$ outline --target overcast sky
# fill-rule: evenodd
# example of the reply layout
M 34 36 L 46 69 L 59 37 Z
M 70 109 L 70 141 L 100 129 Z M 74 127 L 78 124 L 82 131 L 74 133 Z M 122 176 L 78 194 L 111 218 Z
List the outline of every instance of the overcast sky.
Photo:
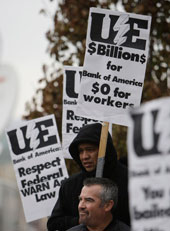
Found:
M 16 100 L 15 108 L 13 116 L 18 119 L 24 114 L 25 102 L 30 101 L 36 90 L 38 86 L 38 80 L 43 76 L 42 69 L 42 64 L 49 64 L 52 62 L 49 56 L 46 52 L 48 42 L 45 36 L 47 30 L 52 27 L 52 22 L 51 18 L 39 13 L 42 8 L 48 8 L 49 14 L 51 17 L 56 7 L 56 1 L 52 2 L 52 3 L 48 0 L 0 0 L 0 65 L 10 65 L 15 70 L 17 78 L 18 92 Z

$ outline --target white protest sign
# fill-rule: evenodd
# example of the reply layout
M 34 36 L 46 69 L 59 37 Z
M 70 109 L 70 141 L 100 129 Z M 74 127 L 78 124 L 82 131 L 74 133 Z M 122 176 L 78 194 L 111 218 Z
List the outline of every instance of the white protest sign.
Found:
M 24 121 L 17 125 L 12 126 L 7 132 L 7 137 L 11 155 L 12 160 L 17 180 L 19 190 L 24 210 L 26 221 L 28 222 L 42 218 L 50 215 L 58 196 L 59 187 L 62 180 L 68 177 L 68 175 L 63 156 L 61 149 L 61 145 L 55 120 L 54 115 L 51 115 L 28 121 Z
M 130 116 L 132 125 L 128 131 L 128 151 L 129 173 L 129 187 L 130 207 L 132 230 L 135 231 L 170 231 L 170 106 L 170 97 L 154 100 L 142 105 L 140 108 L 132 110 Z
M 87 34 L 85 59 L 83 67 L 83 72 L 77 107 L 77 114 L 81 116 L 87 117 L 122 125 L 128 125 L 127 112 L 130 107 L 135 107 L 140 105 L 147 59 L 148 55 L 149 41 L 149 34 L 151 21 L 151 17 L 142 15 L 118 12 L 115 12 L 110 10 L 95 8 L 90 8 Z
M 81 127 L 82 127 L 90 123 L 94 123 L 98 121 L 97 120 L 93 120 L 91 119 L 78 116 L 76 114 L 77 101 L 80 84 L 82 73 L 82 67 L 64 66 L 64 70 L 63 89 L 63 103 L 62 124 L 62 146 L 65 159 L 66 158 L 71 158 L 68 148 L 70 144 L 73 140 L 79 131 Z

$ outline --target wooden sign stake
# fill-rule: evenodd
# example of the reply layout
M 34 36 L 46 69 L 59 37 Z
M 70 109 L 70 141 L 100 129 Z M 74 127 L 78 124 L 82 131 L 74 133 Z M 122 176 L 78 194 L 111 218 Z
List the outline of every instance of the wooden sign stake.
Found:
M 102 127 L 100 139 L 99 151 L 98 156 L 97 166 L 96 173 L 96 177 L 102 177 L 103 175 L 103 171 L 105 160 L 106 147 L 107 143 L 108 132 L 109 126 L 109 122 L 103 122 Z

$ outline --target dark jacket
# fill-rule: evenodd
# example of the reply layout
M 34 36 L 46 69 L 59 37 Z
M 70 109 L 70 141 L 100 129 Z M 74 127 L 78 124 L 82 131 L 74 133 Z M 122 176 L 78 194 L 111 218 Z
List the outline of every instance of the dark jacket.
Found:
M 119 221 L 112 221 L 105 229 L 105 231 L 130 231 L 129 225 L 128 227 L 126 224 L 125 224 Z M 88 231 L 88 230 L 85 225 L 81 224 L 82 225 L 77 225 L 77 226 L 70 228 L 72 229 L 66 230 L 69 231 Z
M 88 177 L 95 177 L 95 171 L 88 173 L 84 168 L 81 163 L 79 156 L 78 148 L 78 144 L 85 142 L 91 142 L 99 145 L 101 129 L 102 125 L 99 123 L 94 124 L 90 124 L 83 127 L 70 145 L 69 151 L 73 159 L 75 160 L 82 170 L 82 171 L 70 177 L 63 182 L 60 188 L 59 195 L 58 199 L 54 207 L 51 215 L 47 223 L 47 227 L 49 231 L 56 231 L 54 230 L 64 231 L 78 224 L 78 197 L 80 193 L 83 186 L 83 180 Z M 107 143 L 103 176 L 104 177 L 111 179 L 117 184 L 119 192 L 118 195 L 118 203 L 117 208 L 114 213 L 114 217 L 120 220 L 129 225 L 130 224 L 128 202 L 128 179 L 127 168 L 121 164 L 117 160 L 117 154 L 115 149 L 113 145 L 112 138 L 109 132 Z

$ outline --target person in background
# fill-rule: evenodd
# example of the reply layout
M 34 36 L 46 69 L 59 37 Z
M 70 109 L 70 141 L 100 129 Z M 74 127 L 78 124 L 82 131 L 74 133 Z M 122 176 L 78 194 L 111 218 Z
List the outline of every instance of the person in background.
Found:
M 106 178 L 88 178 L 84 180 L 84 185 L 81 191 L 79 198 L 79 203 L 78 207 L 79 215 L 79 221 L 80 225 L 75 226 L 67 231 L 105 231 L 103 230 L 112 231 L 130 231 L 130 228 L 125 224 L 115 219 L 113 215 L 113 212 L 116 207 L 118 198 L 118 188 L 114 182 Z
M 95 176 L 98 156 L 99 147 L 102 124 L 98 123 L 94 123 L 85 126 L 81 128 L 79 132 L 72 142 L 69 147 L 69 151 L 71 155 L 74 160 L 80 167 L 81 171 L 71 176 L 67 179 L 62 182 L 59 192 L 58 199 L 47 222 L 47 227 L 48 231 L 56 231 L 54 230 L 64 231 L 74 226 L 79 224 L 79 220 L 78 205 L 79 201 L 78 198 L 80 194 L 83 184 L 84 179 Z M 119 190 L 118 197 L 118 203 L 117 207 L 114 212 L 113 216 L 120 220 L 128 225 L 130 224 L 129 208 L 128 199 L 128 175 L 126 166 L 122 165 L 117 159 L 117 154 L 110 133 L 108 135 L 105 158 L 105 161 L 103 173 L 103 177 L 113 180 L 117 185 Z

